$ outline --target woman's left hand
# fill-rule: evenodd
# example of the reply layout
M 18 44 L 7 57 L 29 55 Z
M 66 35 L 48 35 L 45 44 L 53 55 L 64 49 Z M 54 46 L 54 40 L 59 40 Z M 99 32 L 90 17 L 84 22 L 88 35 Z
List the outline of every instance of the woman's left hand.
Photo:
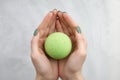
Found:
M 51 33 L 55 32 L 55 24 L 57 12 L 58 11 L 54 10 L 50 12 L 49 12 L 44 19 L 38 28 L 35 32 L 35 33 L 31 42 L 31 51 L 32 49 L 31 54 L 31 58 L 33 63 L 36 70 L 36 80 L 57 80 L 58 78 L 58 66 L 57 61 L 50 58 L 46 56 L 44 49 L 44 42 L 48 35 Z

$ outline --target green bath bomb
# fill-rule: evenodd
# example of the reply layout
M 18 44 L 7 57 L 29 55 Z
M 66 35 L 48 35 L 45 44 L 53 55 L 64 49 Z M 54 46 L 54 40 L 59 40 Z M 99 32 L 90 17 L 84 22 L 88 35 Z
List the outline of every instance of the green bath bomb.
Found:
M 51 57 L 54 59 L 62 59 L 68 56 L 72 49 L 72 43 L 70 38 L 65 34 L 61 32 L 56 32 L 51 34 L 46 38 L 44 46 L 45 48 L 46 53 Z

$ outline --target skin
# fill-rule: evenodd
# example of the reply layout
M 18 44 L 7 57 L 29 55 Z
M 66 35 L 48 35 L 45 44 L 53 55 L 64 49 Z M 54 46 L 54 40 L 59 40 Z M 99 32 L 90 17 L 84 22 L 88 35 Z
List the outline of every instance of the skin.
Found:
M 36 80 L 57 80 L 58 76 L 58 63 L 57 61 L 47 57 L 45 54 L 45 52 L 43 48 L 43 44 L 47 36 L 48 35 L 53 32 L 54 32 L 55 23 L 56 17 L 56 13 L 54 10 L 53 12 L 49 12 L 46 17 L 45 17 L 43 21 L 38 28 L 39 32 L 36 36 L 33 36 L 31 43 L 31 51 L 32 49 L 31 54 L 31 59 L 33 63 L 36 70 Z
M 86 57 L 86 52 L 87 44 L 85 39 L 83 35 L 84 34 L 79 34 L 79 33 L 75 31 L 71 31 L 74 30 L 75 26 L 77 26 L 77 25 L 70 16 L 66 13 L 58 12 L 58 16 L 60 17 L 61 27 L 60 24 L 57 25 L 58 29 L 57 27 L 57 31 L 60 31 L 59 28 L 60 26 L 62 30 L 61 31 L 62 32 L 66 33 L 71 39 L 74 44 L 73 45 L 74 50 L 72 51 L 70 56 L 64 59 L 59 61 L 59 76 L 64 80 L 83 80 L 82 73 L 81 74 L 82 70 L 82 67 Z
M 49 12 L 43 20 L 39 27 L 38 28 L 39 33 L 35 36 L 33 36 L 31 43 L 31 59 L 35 68 L 36 72 L 36 80 L 57 80 L 59 76 L 60 77 L 64 80 L 83 80 L 82 71 L 83 64 L 85 60 L 86 56 L 87 43 L 85 39 L 83 34 L 79 34 L 77 31 L 76 33 L 75 26 L 77 26 L 77 25 L 74 21 L 68 14 L 69 13 L 63 13 L 59 11 L 55 10 Z M 62 60 L 57 61 L 52 59 L 47 56 L 46 55 L 44 49 L 44 42 L 48 35 L 56 31 L 58 32 L 62 32 L 66 34 L 71 38 L 73 45 L 73 49 L 70 55 L 66 58 Z

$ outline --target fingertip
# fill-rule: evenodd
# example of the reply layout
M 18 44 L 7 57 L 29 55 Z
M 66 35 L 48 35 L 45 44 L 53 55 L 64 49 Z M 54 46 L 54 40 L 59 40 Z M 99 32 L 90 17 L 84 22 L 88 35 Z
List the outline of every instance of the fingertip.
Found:
M 51 12 L 49 12 L 48 15 L 50 17 L 52 17 L 53 13 Z
M 58 10 L 58 13 L 62 11 Z
M 53 14 L 53 11 L 50 11 L 47 15 L 47 19 L 48 19 L 52 18 Z
M 81 28 L 78 26 L 76 26 L 76 30 L 80 35 L 82 33 Z
M 57 11 L 56 7 L 54 10 L 53 8 L 53 12 L 55 9 Z
M 58 10 L 57 12 L 57 9 L 54 9 L 53 12 L 55 14 L 57 14 Z
M 63 12 L 63 16 L 66 20 L 68 18 L 68 14 L 65 12 Z
M 83 34 L 81 34 L 77 33 L 76 38 L 77 36 L 77 41 L 78 47 L 79 49 L 83 49 L 83 50 L 87 48 L 87 43 L 85 41 Z
M 64 13 L 68 13 L 65 11 L 61 12 Z
M 33 34 L 33 37 L 38 37 L 39 35 L 39 29 L 38 28 L 36 29 L 35 30 Z
M 36 36 L 38 32 L 38 29 L 34 29 L 36 30 L 34 31 L 33 36 Z
M 58 11 L 58 16 L 61 17 L 62 13 L 61 11 Z
M 37 35 L 32 37 L 31 43 L 33 44 L 38 42 L 39 38 L 39 33 L 37 33 Z
M 76 31 L 76 35 L 79 40 L 83 39 L 82 34 L 80 34 L 77 32 Z
M 57 15 L 58 11 L 57 9 L 53 9 L 52 11 L 49 11 L 55 15 Z
M 32 44 L 39 40 L 39 29 L 35 29 L 34 34 L 33 32 L 33 37 L 31 43 L 32 41 Z
M 46 16 L 45 19 L 50 18 L 53 16 L 53 11 L 49 11 Z

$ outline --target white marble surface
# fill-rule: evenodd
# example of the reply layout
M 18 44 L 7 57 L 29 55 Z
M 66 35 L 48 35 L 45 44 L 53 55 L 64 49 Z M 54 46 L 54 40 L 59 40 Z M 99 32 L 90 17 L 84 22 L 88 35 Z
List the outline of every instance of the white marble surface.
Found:
M 82 29 L 87 39 L 88 43 L 88 56 L 83 69 L 83 74 L 85 78 L 85 80 L 120 80 L 120 0 L 65 0 L 14 0 L 0 0 L 0 80 L 34 80 L 35 74 L 34 68 L 32 64 L 29 56 L 30 54 L 30 42 L 32 35 L 33 31 L 39 24 L 48 11 L 52 10 L 52 9 L 56 8 L 60 10 L 68 12 L 81 26 Z

